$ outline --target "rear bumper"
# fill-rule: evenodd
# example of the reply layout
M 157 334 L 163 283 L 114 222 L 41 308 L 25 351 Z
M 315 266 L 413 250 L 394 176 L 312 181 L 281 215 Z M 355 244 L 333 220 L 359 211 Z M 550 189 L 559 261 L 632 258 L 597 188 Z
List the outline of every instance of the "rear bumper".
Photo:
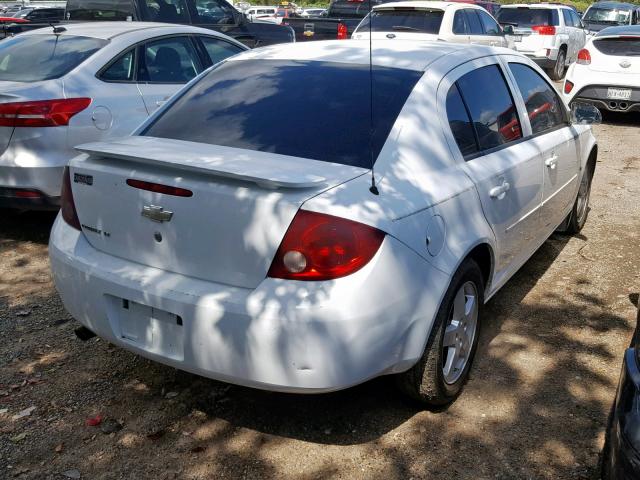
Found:
M 634 480 L 640 478 L 640 452 L 638 448 L 640 444 L 640 413 L 636 407 L 640 401 L 640 372 L 635 355 L 634 349 L 630 348 L 626 350 L 616 399 L 610 421 L 608 436 L 608 451 L 604 457 L 603 466 L 603 478 L 614 480 Z
M 636 87 L 626 87 L 622 86 L 619 88 L 630 88 L 632 92 L 630 99 L 626 100 L 614 99 L 607 98 L 607 91 L 610 85 L 591 85 L 581 88 L 573 97 L 571 102 L 579 101 L 589 103 L 600 109 L 619 112 L 625 112 L 640 111 L 640 88 Z
M 60 166 L 50 167 L 31 167 L 9 166 L 0 166 L 0 208 L 14 208 L 38 210 L 53 210 L 59 208 L 62 179 L 64 167 Z M 38 197 L 26 197 L 21 192 L 25 191 L 38 192 Z
M 66 308 L 80 323 L 110 342 L 160 363 L 218 380 L 269 390 L 312 393 L 343 389 L 379 375 L 403 371 L 411 367 L 421 355 L 441 298 L 449 282 L 448 278 L 391 237 L 387 237 L 373 260 L 361 270 L 348 277 L 330 282 L 294 282 L 267 278 L 255 289 L 232 287 L 148 267 L 108 255 L 93 248 L 83 234 L 71 228 L 58 216 L 51 233 L 49 250 L 54 282 Z M 147 326 L 146 337 L 135 341 L 125 334 L 132 320 L 122 300 L 128 305 L 141 304 L 146 311 L 161 312 L 135 318 L 135 329 Z M 160 317 L 167 319 L 166 312 L 179 317 L 179 325 L 173 320 L 159 326 Z

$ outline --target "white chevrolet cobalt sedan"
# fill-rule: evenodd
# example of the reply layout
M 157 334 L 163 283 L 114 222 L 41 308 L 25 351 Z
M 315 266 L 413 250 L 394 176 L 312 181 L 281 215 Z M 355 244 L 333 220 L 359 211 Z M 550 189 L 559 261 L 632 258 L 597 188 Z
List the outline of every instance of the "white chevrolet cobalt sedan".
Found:
M 240 43 L 224 35 L 198 27 L 138 22 L 92 22 L 37 29 L 0 42 L 0 206 L 27 209 L 57 209 L 59 205 L 63 168 L 76 153 L 73 147 L 78 144 L 129 134 L 169 97 L 200 72 L 222 59 L 248 49 Z
M 571 66 L 567 74 L 563 89 L 566 102 L 580 101 L 592 104 L 602 110 L 622 112 L 640 111 L 640 24 L 632 26 L 610 27 L 602 30 L 595 35 L 579 53 L 577 62 Z
M 585 223 L 597 148 L 589 126 L 579 124 L 592 105 L 570 113 L 542 70 L 526 57 L 506 49 L 432 42 L 373 42 L 371 71 L 368 40 L 280 45 L 249 51 L 224 61 L 186 87 L 130 136 L 118 141 L 84 144 L 64 175 L 62 207 L 50 237 L 50 256 L 55 284 L 68 311 L 89 330 L 115 344 L 156 361 L 212 378 L 263 389 L 308 393 L 342 389 L 381 375 L 395 374 L 404 392 L 428 405 L 443 405 L 455 400 L 467 378 L 483 321 L 483 306 L 558 227 L 575 234 Z

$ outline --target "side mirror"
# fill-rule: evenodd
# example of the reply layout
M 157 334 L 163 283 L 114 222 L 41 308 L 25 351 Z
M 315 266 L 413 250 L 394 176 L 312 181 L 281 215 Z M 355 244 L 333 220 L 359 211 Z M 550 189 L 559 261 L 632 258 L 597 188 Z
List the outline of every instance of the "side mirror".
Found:
M 572 124 L 587 125 L 601 124 L 602 120 L 602 113 L 593 105 L 588 103 L 578 102 L 573 102 L 571 105 L 571 120 Z
M 502 27 L 502 31 L 504 35 L 512 35 L 514 34 L 514 30 L 512 25 L 506 25 Z

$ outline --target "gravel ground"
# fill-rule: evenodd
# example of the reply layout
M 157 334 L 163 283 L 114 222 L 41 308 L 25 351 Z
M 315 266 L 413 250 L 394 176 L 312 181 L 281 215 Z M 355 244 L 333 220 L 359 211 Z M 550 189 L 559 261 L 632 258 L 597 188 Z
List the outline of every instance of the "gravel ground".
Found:
M 276 394 L 222 384 L 152 363 L 96 339 L 81 343 L 73 334 L 76 324 L 64 310 L 50 282 L 46 243 L 53 218 L 52 214 L 0 212 L 0 478 L 84 478 L 107 479 L 152 478 L 381 478 L 477 479 L 494 478 L 596 478 L 608 412 L 615 393 L 623 351 L 629 343 L 636 320 L 636 304 L 640 287 L 640 226 L 638 222 L 640 191 L 640 116 L 629 117 L 608 115 L 596 131 L 600 146 L 588 221 L 581 237 L 553 236 L 488 305 L 472 377 L 459 400 L 450 409 L 438 413 L 421 411 L 400 399 L 389 380 L 381 378 L 343 392 L 314 396 Z M 103 419 L 96 427 L 86 423 L 98 415 Z

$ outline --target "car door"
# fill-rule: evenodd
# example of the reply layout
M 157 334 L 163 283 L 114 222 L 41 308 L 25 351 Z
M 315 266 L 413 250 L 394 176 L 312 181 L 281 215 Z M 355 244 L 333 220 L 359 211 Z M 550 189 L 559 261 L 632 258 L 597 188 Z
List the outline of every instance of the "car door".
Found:
M 567 59 L 571 64 L 577 57 L 577 43 L 578 45 L 577 30 L 573 24 L 573 20 L 570 13 L 570 10 L 564 8 L 560 9 L 564 22 L 564 28 L 567 34 L 569 39 L 567 47 Z
M 509 57 L 508 66 L 526 109 L 531 131 L 531 141 L 536 145 L 542 156 L 543 182 L 543 193 L 541 213 L 541 223 L 542 231 L 545 236 L 555 230 L 568 214 L 573 205 L 579 182 L 580 159 L 578 150 L 577 133 L 570 123 L 569 113 L 556 91 L 543 75 L 517 57 Z
M 502 66 L 495 57 L 487 57 L 464 64 L 453 71 L 441 82 L 438 95 L 445 95 L 447 116 L 452 152 L 461 159 L 460 166 L 475 184 L 484 215 L 493 230 L 496 240 L 495 264 L 496 282 L 514 272 L 534 252 L 539 226 L 539 211 L 542 199 L 542 169 L 540 153 L 535 143 L 522 138 L 529 133 L 520 121 L 524 112 L 524 107 L 516 102 L 506 82 Z
M 190 36 L 186 35 L 165 37 L 147 42 L 138 47 L 138 85 L 148 113 L 152 113 L 185 84 L 203 70 L 203 66 L 196 49 L 196 45 Z
M 576 56 L 573 60 L 577 60 L 577 53 L 585 46 L 587 39 L 586 31 L 582 22 L 576 12 L 570 10 L 570 14 L 573 21 L 573 25 L 576 30 Z

